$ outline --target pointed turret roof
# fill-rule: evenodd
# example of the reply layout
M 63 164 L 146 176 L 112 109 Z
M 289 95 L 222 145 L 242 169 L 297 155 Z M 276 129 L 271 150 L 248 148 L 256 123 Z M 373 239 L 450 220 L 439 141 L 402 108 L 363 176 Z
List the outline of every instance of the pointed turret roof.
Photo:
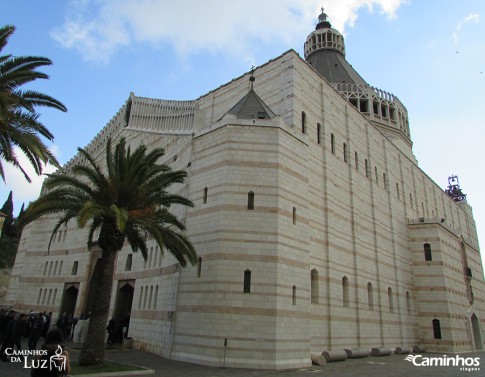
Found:
M 255 92 L 252 88 L 245 96 L 228 111 L 229 114 L 234 114 L 237 118 L 246 119 L 268 119 L 275 117 L 275 114 L 273 112 Z

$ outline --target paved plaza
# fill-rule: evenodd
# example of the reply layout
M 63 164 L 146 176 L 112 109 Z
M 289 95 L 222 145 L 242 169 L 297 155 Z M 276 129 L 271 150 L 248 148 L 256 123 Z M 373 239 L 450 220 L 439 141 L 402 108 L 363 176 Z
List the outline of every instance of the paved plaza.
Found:
M 146 367 L 152 370 L 147 376 L 162 377 L 264 377 L 268 376 L 291 377 L 329 376 L 344 377 L 430 377 L 485 376 L 485 352 L 465 353 L 459 354 L 459 358 L 480 358 L 480 370 L 466 371 L 454 366 L 415 366 L 411 362 L 404 360 L 405 355 L 395 355 L 379 357 L 369 357 L 338 362 L 296 370 L 284 370 L 280 371 L 268 370 L 238 369 L 218 367 L 211 367 L 169 360 L 150 353 L 136 350 L 116 348 L 112 350 L 107 350 L 105 355 L 107 360 Z M 0 362 L 0 377 L 15 377 L 30 376 L 30 371 L 26 369 L 19 363 L 12 363 Z M 70 344 L 66 344 L 70 352 L 72 360 L 77 360 L 80 351 Z M 441 354 L 424 353 L 420 363 L 425 358 L 431 357 L 438 358 L 444 356 Z M 455 357 L 455 354 L 447 354 L 448 357 Z

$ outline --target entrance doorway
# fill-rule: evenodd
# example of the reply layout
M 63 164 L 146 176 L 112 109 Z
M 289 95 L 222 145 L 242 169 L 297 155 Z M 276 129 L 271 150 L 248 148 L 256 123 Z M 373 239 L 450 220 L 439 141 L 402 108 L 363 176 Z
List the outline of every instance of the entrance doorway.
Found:
M 483 349 L 483 345 L 481 333 L 479 320 L 475 313 L 473 313 L 471 317 L 472 332 L 474 340 L 475 348 L 477 350 L 481 350 Z
M 61 308 L 60 312 L 61 314 L 65 313 L 69 316 L 74 315 L 76 307 L 77 299 L 79 290 L 77 284 L 70 283 L 66 283 L 64 287 L 63 295 L 61 303 Z
M 115 339 L 120 342 L 128 336 L 129 327 L 134 291 L 135 280 L 127 280 L 123 281 L 118 281 L 118 288 L 115 302 L 116 302 L 113 315 L 113 319 L 115 320 L 116 334 Z

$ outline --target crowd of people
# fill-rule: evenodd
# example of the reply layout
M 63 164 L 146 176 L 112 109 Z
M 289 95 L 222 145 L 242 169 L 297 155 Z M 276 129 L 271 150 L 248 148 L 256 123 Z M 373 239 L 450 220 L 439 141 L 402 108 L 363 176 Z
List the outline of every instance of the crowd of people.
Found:
M 36 313 L 32 312 L 28 313 L 17 312 L 13 310 L 0 309 L 0 337 L 1 347 L 0 354 L 3 360 L 4 358 L 4 353 L 6 348 L 12 348 L 16 347 L 19 351 L 23 348 L 21 343 L 22 337 L 28 338 L 28 346 L 29 350 L 33 350 L 37 348 L 37 343 L 41 337 L 45 338 L 49 329 L 52 313 Z

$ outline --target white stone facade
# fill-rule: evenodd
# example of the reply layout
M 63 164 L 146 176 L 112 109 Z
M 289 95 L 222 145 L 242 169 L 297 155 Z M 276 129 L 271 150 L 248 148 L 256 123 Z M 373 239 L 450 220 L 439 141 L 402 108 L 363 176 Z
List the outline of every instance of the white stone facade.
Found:
M 129 333 L 136 347 L 174 359 L 221 366 L 278 369 L 310 366 L 310 353 L 347 348 L 408 347 L 420 344 L 430 350 L 453 352 L 480 349 L 485 335 L 485 286 L 476 230 L 470 205 L 455 202 L 419 168 L 411 152 L 407 153 L 359 111 L 340 93 L 292 50 L 255 69 L 254 91 L 277 116 L 270 119 L 241 119 L 226 113 L 250 90 L 249 73 L 193 101 L 166 101 L 130 96 L 129 100 L 86 148 L 102 161 L 106 139 L 124 136 L 131 145 L 162 146 L 166 151 L 166 164 L 188 171 L 188 180 L 177 189 L 196 204 L 192 209 L 175 209 L 176 214 L 184 221 L 199 256 L 199 266 L 180 269 L 169 253 L 162 257 L 154 242 L 149 240 L 149 258 L 146 262 L 126 245 L 118 256 L 111 310 L 115 317 L 126 313 L 126 303 L 119 293 L 123 288 L 132 299 Z M 67 308 L 81 314 L 89 308 L 89 285 L 98 253 L 87 250 L 87 233 L 71 224 L 57 233 L 49 252 L 47 246 L 55 218 L 44 218 L 24 228 L 7 298 L 17 309 L 53 311 L 54 315 Z M 73 305 L 68 307 L 66 296 L 66 289 L 79 292 Z M 254 209 L 248 209 L 249 193 L 253 193 Z M 77 155 L 67 165 L 82 162 Z M 438 320 L 441 339 L 437 338 Z

